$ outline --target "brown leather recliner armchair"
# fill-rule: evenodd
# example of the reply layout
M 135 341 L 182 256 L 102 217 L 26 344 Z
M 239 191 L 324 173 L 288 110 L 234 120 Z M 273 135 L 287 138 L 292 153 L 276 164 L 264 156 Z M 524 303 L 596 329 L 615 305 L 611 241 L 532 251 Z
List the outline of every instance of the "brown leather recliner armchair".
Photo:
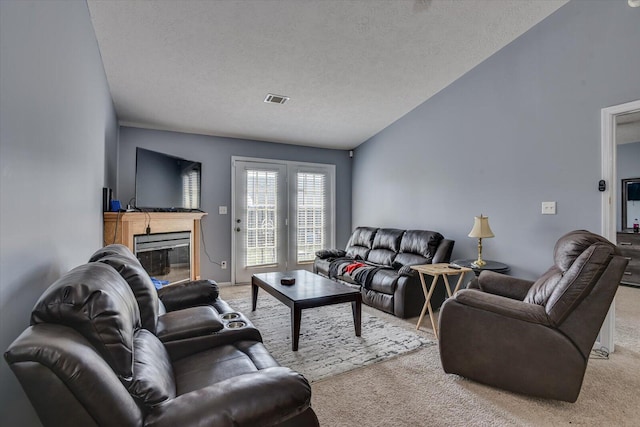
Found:
M 439 347 L 444 372 L 458 374 L 485 384 L 520 393 L 541 397 L 573 402 L 578 398 L 590 353 L 611 304 L 628 261 L 617 254 L 617 249 L 612 243 L 602 237 L 584 230 L 576 230 L 561 237 L 555 245 L 554 256 L 555 265 L 535 282 L 518 279 L 485 270 L 467 289 L 458 292 L 443 304 L 439 318 L 440 334 Z
M 186 342 L 171 355 L 156 335 L 141 326 L 138 304 L 130 287 L 112 266 L 99 262 L 92 262 L 71 270 L 49 287 L 38 300 L 31 314 L 31 325 L 10 346 L 5 354 L 5 359 L 19 380 L 44 425 L 89 426 L 318 426 L 318 420 L 310 407 L 311 387 L 303 376 L 277 363 L 260 341 L 245 337 L 214 339 L 220 334 L 213 334 L 206 348 Z

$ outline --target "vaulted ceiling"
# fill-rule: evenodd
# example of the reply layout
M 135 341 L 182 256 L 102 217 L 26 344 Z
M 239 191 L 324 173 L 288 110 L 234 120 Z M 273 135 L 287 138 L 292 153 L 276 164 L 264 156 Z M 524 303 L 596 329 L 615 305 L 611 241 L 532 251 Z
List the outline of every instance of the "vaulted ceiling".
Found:
M 87 0 L 118 118 L 123 125 L 340 149 L 352 149 L 380 131 L 447 86 L 562 6 L 567 0 L 222 0 L 203 1 L 181 0 L 135 1 Z M 290 97 L 283 105 L 262 102 L 268 93 Z

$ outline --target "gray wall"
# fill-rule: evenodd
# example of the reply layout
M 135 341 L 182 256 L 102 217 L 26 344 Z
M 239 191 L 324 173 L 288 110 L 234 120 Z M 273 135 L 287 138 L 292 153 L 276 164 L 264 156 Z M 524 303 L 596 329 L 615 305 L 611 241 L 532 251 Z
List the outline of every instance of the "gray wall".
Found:
M 617 174 L 619 180 L 624 179 L 640 177 L 640 142 L 622 144 L 617 146 Z
M 617 190 L 619 194 L 619 202 L 621 198 L 621 180 L 631 178 L 640 178 L 640 142 L 622 144 L 617 146 Z M 628 219 L 640 218 L 640 202 L 634 200 L 629 207 Z M 617 214 L 617 230 L 620 231 L 622 227 L 621 205 L 618 202 Z
M 351 168 L 352 162 L 347 151 L 322 149 L 256 141 L 152 130 L 128 127 L 121 127 L 119 137 L 118 198 L 125 203 L 135 195 L 135 170 L 136 146 L 191 160 L 202 161 L 201 190 L 201 209 L 209 214 L 202 221 L 207 252 L 215 262 L 231 261 L 231 157 L 238 156 L 332 164 L 336 164 L 336 239 L 338 247 L 344 247 L 351 232 Z M 221 270 L 219 266 L 210 263 L 204 253 L 201 253 L 201 276 L 225 283 L 231 281 L 231 269 Z M 228 215 L 218 215 L 218 206 L 228 206 Z
M 116 119 L 87 6 L 83 1 L 0 1 L 0 348 L 3 352 L 28 325 L 30 312 L 38 296 L 64 272 L 84 262 L 102 244 L 102 186 L 115 184 Z M 3 359 L 0 363 L 0 426 L 40 425 L 37 417 L 14 375 Z
M 602 108 L 640 99 L 638 73 L 640 62 L 640 9 L 628 8 L 627 1 L 572 1 L 432 98 L 359 147 L 354 154 L 353 189 L 375 188 L 375 191 L 353 191 L 353 224 L 436 230 L 455 240 L 454 258 L 472 258 L 476 256 L 476 240 L 467 237 L 476 214 L 488 215 L 496 238 L 483 240 L 483 258 L 502 261 L 512 266 L 512 275 L 533 278 L 552 265 L 552 248 L 559 236 L 573 229 L 587 229 L 600 233 L 601 206 L 597 183 L 601 179 L 600 152 L 600 113 Z M 541 201 L 557 201 L 557 215 L 541 215 Z

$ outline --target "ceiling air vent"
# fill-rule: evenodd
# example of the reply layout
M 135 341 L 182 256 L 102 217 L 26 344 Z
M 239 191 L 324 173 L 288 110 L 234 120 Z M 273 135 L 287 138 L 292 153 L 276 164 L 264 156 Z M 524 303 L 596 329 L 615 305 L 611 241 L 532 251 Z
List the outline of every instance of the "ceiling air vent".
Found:
M 271 94 L 267 94 L 266 98 L 264 100 L 265 103 L 283 104 L 289 100 L 290 98 L 286 96 Z

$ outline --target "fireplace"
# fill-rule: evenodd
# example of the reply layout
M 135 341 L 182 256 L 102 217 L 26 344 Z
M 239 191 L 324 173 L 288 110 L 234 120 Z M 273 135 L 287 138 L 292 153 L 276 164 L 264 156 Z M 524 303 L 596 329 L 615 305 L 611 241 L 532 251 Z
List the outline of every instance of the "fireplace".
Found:
M 121 244 L 127 247 L 145 263 L 149 262 L 146 267 L 151 271 L 161 270 L 159 266 L 153 266 L 154 259 L 146 260 L 153 255 L 143 255 L 144 252 L 151 252 L 158 247 L 162 248 L 163 244 L 158 244 L 158 240 L 175 240 L 174 233 L 179 233 L 184 240 L 177 251 L 183 254 L 178 256 L 179 261 L 174 264 L 182 264 L 188 253 L 190 260 L 190 280 L 200 280 L 200 226 L 201 218 L 207 214 L 205 212 L 105 212 L 103 236 L 105 246 L 114 243 Z M 155 254 L 163 263 L 169 261 L 169 269 L 174 271 L 180 269 L 178 265 L 171 266 L 169 255 L 173 251 L 160 251 Z M 155 234 L 168 235 L 168 238 L 148 237 Z M 136 240 L 143 246 L 136 250 Z M 176 283 L 176 279 L 169 277 L 170 283 Z M 186 235 L 190 235 L 190 241 L 186 241 Z M 183 245 L 189 243 L 189 250 Z
M 159 233 L 139 235 L 134 235 L 134 253 L 150 276 L 161 281 L 166 281 L 171 284 L 187 281 L 191 279 L 191 232 L 170 232 L 168 233 Z

